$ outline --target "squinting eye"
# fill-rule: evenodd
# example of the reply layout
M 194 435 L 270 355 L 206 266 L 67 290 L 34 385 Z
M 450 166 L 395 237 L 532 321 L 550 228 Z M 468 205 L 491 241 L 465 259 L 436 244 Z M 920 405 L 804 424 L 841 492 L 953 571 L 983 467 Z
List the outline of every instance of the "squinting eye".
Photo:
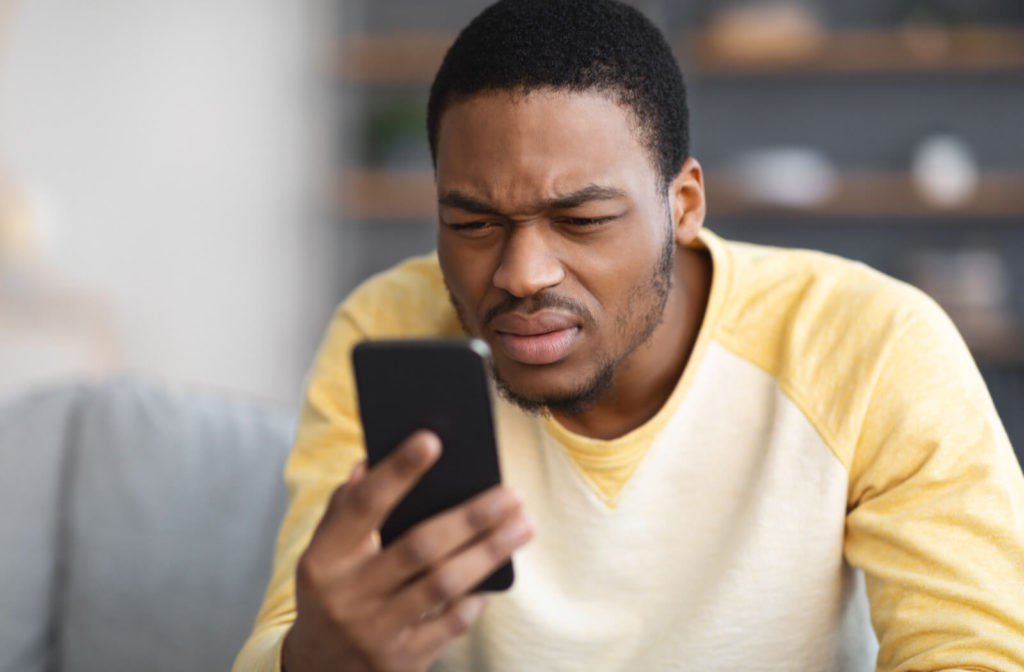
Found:
M 448 223 L 447 226 L 454 234 L 464 237 L 481 238 L 486 237 L 495 230 L 496 223 L 485 221 L 473 221 L 471 222 L 464 222 Z
M 559 220 L 563 223 L 575 226 L 582 226 L 580 227 L 593 226 L 611 221 L 615 217 L 600 217 L 598 218 L 566 218 Z
M 481 221 L 475 221 L 477 222 L 455 223 L 449 223 L 448 225 L 452 230 L 459 231 L 470 231 L 483 229 L 488 223 Z

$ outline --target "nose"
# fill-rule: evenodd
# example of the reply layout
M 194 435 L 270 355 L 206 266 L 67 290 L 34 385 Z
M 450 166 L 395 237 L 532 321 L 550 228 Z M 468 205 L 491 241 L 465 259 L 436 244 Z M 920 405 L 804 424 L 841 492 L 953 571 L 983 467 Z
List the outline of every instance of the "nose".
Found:
M 565 276 L 564 268 L 552 249 L 545 233 L 543 226 L 531 223 L 512 226 L 509 231 L 498 268 L 494 274 L 492 281 L 495 286 L 518 298 L 528 297 L 561 283 Z

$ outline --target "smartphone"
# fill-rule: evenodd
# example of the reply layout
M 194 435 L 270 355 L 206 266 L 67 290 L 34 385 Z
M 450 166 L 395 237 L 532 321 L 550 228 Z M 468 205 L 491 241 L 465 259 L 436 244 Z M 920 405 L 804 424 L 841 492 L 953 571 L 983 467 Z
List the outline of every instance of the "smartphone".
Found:
M 421 428 L 431 430 L 439 436 L 442 444 L 442 456 L 389 515 L 380 531 L 382 543 L 386 546 L 416 524 L 459 504 L 501 482 L 487 369 L 490 352 L 486 343 L 478 339 L 412 340 L 366 341 L 357 344 L 352 354 L 369 467 L 374 466 L 410 435 Z M 477 591 L 497 591 L 510 588 L 515 574 L 510 561 L 476 587 Z

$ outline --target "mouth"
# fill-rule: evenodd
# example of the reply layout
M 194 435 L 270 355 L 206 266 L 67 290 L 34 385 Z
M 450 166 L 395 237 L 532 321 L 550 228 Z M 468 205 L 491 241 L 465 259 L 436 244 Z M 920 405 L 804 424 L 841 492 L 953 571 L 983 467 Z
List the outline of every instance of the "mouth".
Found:
M 496 333 L 499 347 L 509 358 L 522 364 L 533 365 L 544 365 L 556 363 L 569 355 L 581 335 L 581 328 L 572 315 L 550 311 L 545 311 L 533 315 L 525 316 L 509 312 L 494 319 L 492 326 Z
M 579 338 L 580 329 L 576 327 L 571 328 L 535 335 L 520 335 L 501 332 L 497 332 L 499 342 L 501 348 L 508 357 L 522 364 L 537 365 L 552 364 L 566 358 Z

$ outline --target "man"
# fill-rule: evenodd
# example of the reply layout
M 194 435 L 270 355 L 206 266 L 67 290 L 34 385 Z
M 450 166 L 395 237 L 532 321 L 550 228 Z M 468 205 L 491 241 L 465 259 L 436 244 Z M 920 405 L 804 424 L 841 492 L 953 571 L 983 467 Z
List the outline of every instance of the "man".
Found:
M 254 633 L 236 663 L 237 670 L 587 669 L 870 670 L 915 669 L 1024 670 L 1024 480 L 977 370 L 946 316 L 919 292 L 857 264 L 824 255 L 726 242 L 703 230 L 705 204 L 702 169 L 689 154 L 683 79 L 661 34 L 636 11 L 608 0 L 503 0 L 480 15 L 457 37 L 431 89 L 428 128 L 436 165 L 439 218 L 436 256 L 414 259 L 365 283 L 338 309 L 314 366 L 294 452 L 286 470 L 292 502 L 282 527 L 274 572 Z M 374 534 L 389 511 L 444 449 L 430 433 L 412 435 L 386 462 L 366 470 L 348 355 L 363 338 L 452 336 L 466 332 L 489 342 L 501 398 L 496 409 L 504 486 L 424 523 L 382 551 Z M 468 591 L 517 550 L 515 587 L 488 599 Z

